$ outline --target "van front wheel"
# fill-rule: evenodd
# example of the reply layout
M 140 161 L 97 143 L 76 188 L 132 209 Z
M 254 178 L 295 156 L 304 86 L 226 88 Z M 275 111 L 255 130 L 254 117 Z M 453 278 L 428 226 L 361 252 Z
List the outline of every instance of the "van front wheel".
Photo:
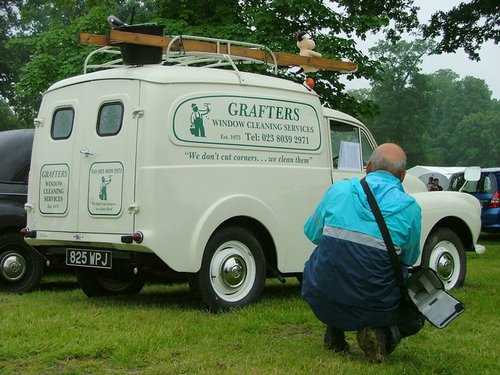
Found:
M 427 266 L 435 270 L 443 282 L 446 290 L 463 286 L 466 272 L 466 259 L 465 250 L 461 240 L 454 232 L 447 228 L 439 228 L 430 234 L 424 246 L 422 257 L 422 265 Z
M 251 232 L 243 228 L 237 227 L 229 227 L 215 233 L 208 242 L 205 250 L 200 270 L 194 277 L 190 284 L 195 291 L 202 299 L 205 305 L 212 311 L 225 311 L 235 308 L 241 307 L 254 302 L 259 298 L 265 285 L 266 273 L 265 259 L 259 242 Z

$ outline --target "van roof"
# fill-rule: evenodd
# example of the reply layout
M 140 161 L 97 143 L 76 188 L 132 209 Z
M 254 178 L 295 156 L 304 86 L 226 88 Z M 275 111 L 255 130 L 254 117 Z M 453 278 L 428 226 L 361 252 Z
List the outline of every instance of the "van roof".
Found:
M 347 114 L 343 112 L 329 108 L 325 107 L 323 107 L 323 113 L 327 116 L 336 119 L 351 123 L 364 128 L 366 127 L 364 124 L 354 117 Z
M 92 81 L 117 79 L 138 80 L 156 83 L 204 83 L 241 84 L 245 85 L 279 89 L 297 92 L 308 93 L 318 95 L 313 91 L 309 91 L 305 86 L 289 80 L 265 75 L 238 71 L 214 68 L 175 66 L 158 65 L 132 66 L 127 66 L 99 71 L 76 76 L 59 81 L 50 86 L 47 92 L 64 87 Z

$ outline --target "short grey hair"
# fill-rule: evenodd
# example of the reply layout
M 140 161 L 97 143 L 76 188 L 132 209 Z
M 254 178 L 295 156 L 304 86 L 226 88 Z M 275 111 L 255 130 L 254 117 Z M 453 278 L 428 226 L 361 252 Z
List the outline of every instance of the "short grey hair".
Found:
M 406 166 L 407 160 L 406 155 L 402 158 L 395 159 L 393 160 L 387 159 L 379 149 L 380 148 L 376 148 L 372 154 L 370 160 L 373 170 L 383 170 L 387 171 L 395 176 L 399 178 L 400 175 L 406 171 Z

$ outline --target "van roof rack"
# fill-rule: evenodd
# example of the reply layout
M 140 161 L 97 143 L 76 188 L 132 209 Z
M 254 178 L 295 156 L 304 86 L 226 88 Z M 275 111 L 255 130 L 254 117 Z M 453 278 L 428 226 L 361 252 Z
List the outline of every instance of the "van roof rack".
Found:
M 312 67 L 344 73 L 355 72 L 357 68 L 357 64 L 350 62 L 326 59 L 319 57 L 308 57 L 290 53 L 274 52 L 264 45 L 252 43 L 215 38 L 185 35 L 173 36 L 162 36 L 116 30 L 111 30 L 104 35 L 82 33 L 79 36 L 79 43 L 97 45 L 102 46 L 88 55 L 84 64 L 84 73 L 91 69 L 113 68 L 127 64 L 126 58 L 133 49 L 135 55 L 143 53 L 149 54 L 153 49 L 153 53 L 159 52 L 158 63 L 183 65 L 187 66 L 192 65 L 210 67 L 232 66 L 237 71 L 236 63 L 248 64 L 252 63 L 269 64 L 277 74 L 278 66 L 296 66 L 307 65 Z M 103 63 L 94 64 L 90 63 L 94 56 L 101 53 L 111 54 L 114 58 Z M 129 64 L 142 66 L 140 56 L 137 61 L 135 56 Z M 113 47 L 121 47 L 119 50 Z

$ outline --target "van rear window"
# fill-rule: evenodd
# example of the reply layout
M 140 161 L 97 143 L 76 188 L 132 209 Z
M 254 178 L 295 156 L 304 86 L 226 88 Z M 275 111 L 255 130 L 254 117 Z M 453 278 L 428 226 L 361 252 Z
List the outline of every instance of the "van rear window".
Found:
M 102 105 L 99 111 L 97 126 L 97 133 L 101 136 L 110 136 L 118 134 L 120 130 L 122 125 L 123 115 L 123 104 L 119 102 L 112 103 L 106 103 Z
M 62 108 L 58 108 L 54 113 L 52 120 L 51 131 L 51 135 L 53 139 L 67 139 L 71 134 L 73 126 L 74 116 L 74 109 L 71 107 L 64 107 Z

